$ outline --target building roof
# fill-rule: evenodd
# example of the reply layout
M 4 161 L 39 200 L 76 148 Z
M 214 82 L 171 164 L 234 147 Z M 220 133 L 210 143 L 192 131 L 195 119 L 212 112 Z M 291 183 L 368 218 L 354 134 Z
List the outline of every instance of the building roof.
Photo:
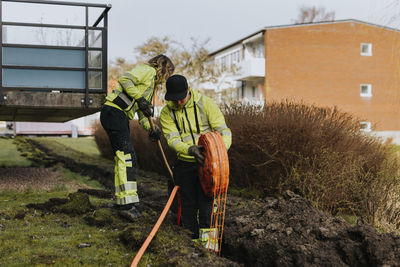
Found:
M 296 24 L 279 25 L 271 26 L 267 26 L 251 34 L 232 43 L 217 50 L 213 52 L 209 53 L 209 57 L 211 57 L 217 54 L 222 51 L 241 43 L 245 40 L 258 34 L 261 33 L 265 32 L 267 30 L 281 28 L 299 27 L 303 27 L 319 25 L 326 24 L 347 23 L 352 22 L 381 28 L 395 31 L 400 32 L 400 30 L 398 29 L 393 28 L 381 25 L 371 23 L 358 20 L 354 19 L 347 19 L 343 20 L 327 21 Z

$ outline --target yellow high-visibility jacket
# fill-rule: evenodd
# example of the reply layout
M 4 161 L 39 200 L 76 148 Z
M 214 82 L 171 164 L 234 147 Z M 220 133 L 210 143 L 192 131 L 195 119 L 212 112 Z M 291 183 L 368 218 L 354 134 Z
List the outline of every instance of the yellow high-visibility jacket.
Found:
M 168 101 L 167 105 L 162 109 L 160 117 L 163 133 L 167 140 L 169 146 L 175 150 L 179 159 L 184 161 L 195 162 L 194 156 L 188 156 L 188 150 L 190 146 L 198 144 L 198 140 L 201 134 L 212 131 L 217 131 L 221 134 L 227 149 L 230 147 L 232 140 L 231 130 L 227 126 L 223 114 L 213 100 L 207 97 L 202 95 L 196 90 L 190 90 L 191 97 L 184 107 L 179 109 L 172 101 Z
M 139 122 L 142 126 L 142 127 L 148 131 L 150 129 L 150 125 L 148 120 L 139 109 L 137 104 L 135 100 L 141 97 L 143 97 L 151 103 L 154 94 L 155 86 L 156 69 L 146 64 L 139 64 L 133 69 L 127 72 L 121 77 L 118 80 L 118 85 L 112 92 L 107 95 L 105 105 L 108 105 L 124 111 L 126 115 L 130 120 L 134 118 L 135 112 L 137 112 L 139 118 Z M 124 109 L 121 108 L 113 102 L 117 97 L 121 91 L 132 99 L 132 104 Z

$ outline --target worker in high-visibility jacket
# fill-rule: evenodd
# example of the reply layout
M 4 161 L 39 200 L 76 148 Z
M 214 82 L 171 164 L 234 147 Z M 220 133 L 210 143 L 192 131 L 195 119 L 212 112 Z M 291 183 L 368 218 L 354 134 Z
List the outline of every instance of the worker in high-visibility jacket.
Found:
M 180 186 L 180 190 L 182 211 L 182 226 L 192 232 L 192 238 L 206 242 L 210 233 L 211 215 L 213 202 L 213 198 L 206 196 L 202 189 L 198 176 L 198 164 L 204 165 L 203 147 L 198 146 L 198 140 L 201 134 L 212 131 L 217 131 L 221 134 L 227 149 L 229 149 L 232 139 L 231 131 L 227 126 L 223 115 L 218 107 L 213 100 L 201 94 L 196 90 L 190 89 L 184 76 L 180 75 L 173 75 L 166 81 L 166 90 L 165 99 L 168 100 L 167 105 L 162 109 L 160 117 L 163 133 L 167 140 L 169 146 L 176 151 L 178 159 L 177 163 L 174 167 L 174 179 L 176 184 Z
M 139 204 L 139 198 L 137 193 L 136 172 L 136 154 L 130 138 L 129 120 L 132 120 L 137 112 L 140 125 L 149 132 L 149 136 L 152 141 L 156 141 L 160 139 L 161 131 L 158 127 L 154 130 L 151 129 L 148 118 L 153 115 L 153 105 L 151 104 L 157 87 L 162 85 L 174 71 L 174 66 L 171 60 L 165 55 L 159 55 L 149 60 L 146 64 L 140 64 L 130 71 L 126 72 L 123 76 L 118 79 L 118 84 L 114 90 L 106 96 L 106 101 L 101 109 L 100 120 L 102 125 L 109 137 L 114 154 L 115 164 L 115 194 L 117 203 L 115 207 L 121 210 L 121 214 L 129 219 L 134 220 L 140 215 Z

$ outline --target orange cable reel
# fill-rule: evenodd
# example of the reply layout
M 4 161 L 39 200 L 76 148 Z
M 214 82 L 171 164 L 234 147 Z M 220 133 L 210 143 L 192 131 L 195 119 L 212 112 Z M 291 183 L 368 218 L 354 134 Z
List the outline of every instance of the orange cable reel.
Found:
M 227 193 L 229 182 L 229 160 L 226 147 L 221 135 L 217 132 L 208 132 L 200 136 L 198 144 L 204 147 L 204 152 L 205 157 L 204 166 L 199 166 L 199 179 L 203 190 L 206 195 L 213 198 L 213 204 L 211 216 L 211 222 L 209 231 L 199 238 L 205 238 L 207 241 L 206 247 L 220 256 L 221 251 L 220 246 L 222 242 L 223 229 L 225 213 Z

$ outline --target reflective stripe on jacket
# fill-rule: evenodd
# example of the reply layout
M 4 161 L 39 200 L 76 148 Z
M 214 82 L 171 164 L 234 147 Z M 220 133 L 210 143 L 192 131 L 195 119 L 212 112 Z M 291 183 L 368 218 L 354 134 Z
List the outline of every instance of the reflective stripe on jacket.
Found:
M 156 69 L 146 64 L 140 64 L 130 71 L 126 72 L 123 76 L 118 79 L 118 84 L 114 90 L 107 95 L 105 104 L 119 109 L 125 112 L 126 116 L 130 119 L 134 119 L 135 112 L 137 112 L 139 118 L 139 122 L 145 130 L 150 130 L 150 125 L 147 118 L 143 114 L 138 108 L 138 106 L 135 100 L 141 97 L 143 97 L 151 103 L 154 94 L 155 84 L 154 84 L 156 73 Z M 120 92 L 123 92 L 132 99 L 132 103 L 129 107 L 124 110 L 117 105 L 113 103 L 114 99 L 117 97 Z
M 220 110 L 213 100 L 207 97 L 202 95 L 196 90 L 190 90 L 191 96 L 189 100 L 183 108 L 179 109 L 172 101 L 168 101 L 167 105 L 162 109 L 160 117 L 163 133 L 167 140 L 169 146 L 175 150 L 179 159 L 186 161 L 193 162 L 195 161 L 194 157 L 188 155 L 188 150 L 190 146 L 198 144 L 198 140 L 201 134 L 211 131 L 219 131 L 228 150 L 231 144 L 232 136 L 230 129 L 226 125 L 224 117 Z

